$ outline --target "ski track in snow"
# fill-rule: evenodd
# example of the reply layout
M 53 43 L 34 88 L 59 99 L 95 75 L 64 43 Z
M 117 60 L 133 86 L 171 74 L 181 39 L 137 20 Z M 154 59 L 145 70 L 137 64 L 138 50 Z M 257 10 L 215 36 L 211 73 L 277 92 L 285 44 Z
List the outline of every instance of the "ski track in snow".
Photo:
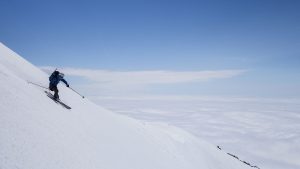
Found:
M 103 106 L 118 113 L 123 114 L 148 122 L 164 122 L 184 129 L 205 140 L 222 147 L 224 151 L 237 155 L 241 159 L 258 166 L 263 169 L 293 169 L 300 168 L 300 101 L 293 99 L 288 100 L 272 99 L 214 99 L 203 98 L 196 100 L 154 100 L 140 99 L 133 100 L 119 99 L 95 99 L 95 102 L 99 102 Z

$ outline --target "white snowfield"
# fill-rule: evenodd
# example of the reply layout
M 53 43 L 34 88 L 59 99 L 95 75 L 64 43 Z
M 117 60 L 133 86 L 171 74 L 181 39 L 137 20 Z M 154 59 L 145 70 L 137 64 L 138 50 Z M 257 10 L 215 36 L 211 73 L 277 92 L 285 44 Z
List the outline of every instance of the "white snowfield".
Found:
M 247 169 L 251 168 L 217 149 L 215 145 L 209 144 L 178 128 L 158 123 L 144 123 L 107 110 L 96 105 L 87 99 L 83 99 L 60 83 L 59 87 L 61 100 L 73 108 L 69 111 L 47 97 L 43 88 L 28 83 L 28 81 L 48 87 L 48 75 L 0 43 L 0 119 L 0 169 L 7 169 Z

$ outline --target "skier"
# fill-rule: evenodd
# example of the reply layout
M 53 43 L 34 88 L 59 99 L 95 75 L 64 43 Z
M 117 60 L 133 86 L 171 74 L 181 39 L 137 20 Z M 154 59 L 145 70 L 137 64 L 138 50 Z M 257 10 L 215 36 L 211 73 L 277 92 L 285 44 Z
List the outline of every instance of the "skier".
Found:
M 55 70 L 51 75 L 49 78 L 50 83 L 49 84 L 49 89 L 52 91 L 54 91 L 54 99 L 57 100 L 59 99 L 58 90 L 57 86 L 60 81 L 64 82 L 68 88 L 69 86 L 69 85 L 65 79 L 63 78 L 64 76 L 64 74 L 59 72 L 60 71 Z

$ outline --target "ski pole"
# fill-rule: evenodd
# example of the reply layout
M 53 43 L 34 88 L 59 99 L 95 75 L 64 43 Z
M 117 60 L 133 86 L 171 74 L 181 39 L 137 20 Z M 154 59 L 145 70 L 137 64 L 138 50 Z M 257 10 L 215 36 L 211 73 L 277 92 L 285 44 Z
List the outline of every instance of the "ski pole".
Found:
M 69 86 L 70 89 L 79 95 L 83 98 L 84 98 L 84 96 L 80 94 L 76 91 L 70 87 Z
M 28 81 L 26 81 L 30 84 L 32 84 L 40 87 L 45 89 L 49 89 L 48 88 L 38 84 Z

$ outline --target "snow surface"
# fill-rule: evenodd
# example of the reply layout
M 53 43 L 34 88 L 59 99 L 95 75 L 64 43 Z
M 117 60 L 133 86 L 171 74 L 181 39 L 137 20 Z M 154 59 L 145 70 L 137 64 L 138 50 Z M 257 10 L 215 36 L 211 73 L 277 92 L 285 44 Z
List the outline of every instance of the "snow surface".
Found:
M 73 108 L 68 110 L 57 104 L 46 96 L 44 89 L 28 83 L 30 81 L 44 86 L 48 85 L 48 75 L 40 70 L 0 43 L 0 86 L 1 90 L 0 99 L 0 169 L 101 169 L 200 169 L 249 169 L 250 167 L 229 156 L 225 152 L 218 150 L 215 146 L 192 135 L 181 129 L 161 123 L 145 123 L 107 110 L 91 102 L 87 99 L 83 99 L 66 87 L 59 85 L 61 100 Z

